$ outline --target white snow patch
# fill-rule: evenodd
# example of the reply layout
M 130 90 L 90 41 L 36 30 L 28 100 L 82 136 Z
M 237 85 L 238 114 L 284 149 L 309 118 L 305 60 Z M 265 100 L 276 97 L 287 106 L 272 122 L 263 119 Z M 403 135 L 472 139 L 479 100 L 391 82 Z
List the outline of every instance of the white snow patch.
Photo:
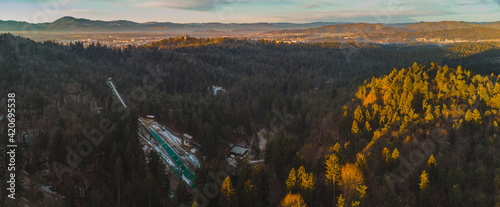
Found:
M 161 131 L 161 129 L 156 125 L 151 125 L 152 128 L 156 131 Z
M 170 143 L 180 146 L 182 142 L 182 140 L 180 140 L 180 139 L 173 135 L 168 131 L 158 131 L 159 134 L 163 136 L 161 137 L 167 138 Z
M 149 151 L 149 146 L 148 145 L 144 145 L 142 149 L 143 149 L 144 153 L 145 152 Z
M 50 186 L 48 186 L 42 185 L 41 188 L 42 189 L 47 192 L 54 195 L 57 193 L 52 190 L 50 189 L 54 187 Z
M 154 143 L 152 143 L 143 136 L 138 131 L 139 136 L 145 141 L 153 148 L 148 150 L 153 150 L 157 152 L 162 159 L 165 164 L 167 164 L 167 167 L 172 168 L 172 171 L 175 165 L 176 167 L 175 163 L 170 157 L 164 150 L 163 148 L 158 146 Z
M 182 175 L 182 179 L 190 186 L 192 185 L 190 180 L 185 177 L 183 173 Z
M 197 157 L 191 154 L 188 154 L 188 157 L 191 162 L 198 168 L 200 167 L 200 163 L 198 159 L 196 158 Z
M 234 167 L 236 167 L 237 162 L 235 162 L 237 161 L 232 158 L 227 158 L 228 164 Z
M 215 85 L 211 85 L 213 86 L 208 87 L 209 92 L 213 95 L 217 95 L 219 91 L 222 94 L 226 92 L 226 91 L 223 87 Z
M 50 175 L 49 174 L 49 169 L 44 169 L 43 171 L 42 169 L 41 175 L 46 176 Z

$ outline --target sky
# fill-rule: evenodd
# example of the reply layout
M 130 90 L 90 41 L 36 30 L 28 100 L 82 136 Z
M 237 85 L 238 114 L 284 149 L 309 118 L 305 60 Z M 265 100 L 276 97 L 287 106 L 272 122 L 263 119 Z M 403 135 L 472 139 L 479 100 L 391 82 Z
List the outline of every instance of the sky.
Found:
M 34 23 L 51 22 L 65 16 L 70 16 L 95 20 L 128 20 L 138 22 L 149 22 L 153 21 L 162 22 L 191 23 L 213 22 L 232 23 L 280 22 L 304 23 L 321 21 L 326 22 L 355 22 L 378 23 L 401 23 L 427 21 L 453 21 L 486 22 L 500 21 L 500 0 L 341 0 L 204 0 L 16 0 L 0 0 L 0 20 L 9 20 L 24 21 Z

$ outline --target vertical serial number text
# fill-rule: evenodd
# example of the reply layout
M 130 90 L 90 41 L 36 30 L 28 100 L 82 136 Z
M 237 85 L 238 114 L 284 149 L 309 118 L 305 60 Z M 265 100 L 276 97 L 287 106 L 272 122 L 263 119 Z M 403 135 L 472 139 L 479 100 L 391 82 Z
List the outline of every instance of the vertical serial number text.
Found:
M 16 148 L 17 146 L 15 142 L 16 128 L 16 99 L 15 93 L 9 93 L 7 101 L 7 134 L 8 136 L 7 154 L 6 158 L 8 159 L 8 164 L 7 168 L 8 172 L 7 187 L 7 191 L 9 192 L 8 197 L 15 200 L 16 188 Z

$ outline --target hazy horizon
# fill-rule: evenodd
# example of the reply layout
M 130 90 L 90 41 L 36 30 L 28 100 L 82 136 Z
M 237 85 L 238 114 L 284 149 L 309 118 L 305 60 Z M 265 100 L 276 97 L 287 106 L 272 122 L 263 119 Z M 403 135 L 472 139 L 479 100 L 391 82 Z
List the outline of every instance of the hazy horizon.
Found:
M 77 19 L 85 19 L 93 21 L 103 21 L 107 22 L 120 21 L 128 21 L 142 24 L 149 23 L 164 23 L 166 22 L 180 24 L 208 24 L 212 23 L 227 24 L 256 24 L 263 23 L 276 24 L 283 23 L 300 24 L 323 23 L 351 24 L 361 23 L 378 24 L 406 24 L 426 22 L 457 22 L 472 23 L 476 23 L 480 24 L 487 23 L 499 22 L 500 20 L 480 21 L 471 21 L 449 20 L 425 21 L 400 22 L 383 23 L 373 22 L 366 22 L 360 21 L 356 22 L 352 21 L 353 22 L 345 21 L 321 21 L 299 22 L 288 22 L 284 21 L 278 22 L 219 22 L 215 21 L 209 22 L 211 21 L 203 22 L 184 22 L 162 21 L 144 21 L 144 22 L 127 19 L 113 19 L 109 20 L 97 19 L 91 19 L 82 17 L 74 16 L 62 16 L 52 21 L 35 23 L 31 22 L 26 23 L 37 24 L 51 23 L 53 22 L 66 17 L 69 17 Z M 4 19 L 0 19 L 0 21 L 6 21 L 27 22 L 20 20 Z
M 466 0 L 456 1 L 442 0 L 437 2 L 425 0 L 421 1 L 355 1 L 347 2 L 315 0 L 311 1 L 299 0 L 273 0 L 269 1 L 257 0 L 183 0 L 159 1 L 151 0 L 145 1 L 127 0 L 123 1 L 109 0 L 103 2 L 92 0 L 50 0 L 46 1 L 28 0 L 17 1 L 5 0 L 0 0 L 0 19 L 36 23 L 52 22 L 64 16 L 106 21 L 125 20 L 142 23 L 147 22 L 204 23 L 281 23 L 341 22 L 352 23 L 362 22 L 367 23 L 400 23 L 450 21 L 483 22 L 491 22 L 500 19 L 500 0 Z

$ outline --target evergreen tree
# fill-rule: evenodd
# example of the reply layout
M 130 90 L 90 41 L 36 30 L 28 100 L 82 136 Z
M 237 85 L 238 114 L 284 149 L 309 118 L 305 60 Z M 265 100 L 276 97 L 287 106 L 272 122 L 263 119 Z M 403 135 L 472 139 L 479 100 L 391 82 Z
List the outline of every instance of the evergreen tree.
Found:
M 299 194 L 292 194 L 288 193 L 285 198 L 284 198 L 280 204 L 281 207 L 306 207 L 306 204 L 303 199 L 301 195 Z
M 338 181 L 339 177 L 340 169 L 340 165 L 338 157 L 334 154 L 333 153 L 329 155 L 328 154 L 325 160 L 326 170 L 326 174 L 325 176 L 326 180 L 325 180 L 327 184 L 331 184 L 333 188 L 333 198 L 335 198 L 335 190 L 336 182 Z
M 421 205 L 426 206 L 429 194 L 429 190 L 430 186 L 428 174 L 424 169 L 420 177 L 420 181 L 419 185 L 420 187 Z
M 234 199 L 234 195 L 235 191 L 232 185 L 232 183 L 230 178 L 229 176 L 225 178 L 223 182 L 220 190 L 220 194 L 219 205 L 223 207 L 228 207 L 235 206 Z
M 344 199 L 342 194 L 338 197 L 338 201 L 336 206 L 339 207 L 345 207 L 345 199 Z

